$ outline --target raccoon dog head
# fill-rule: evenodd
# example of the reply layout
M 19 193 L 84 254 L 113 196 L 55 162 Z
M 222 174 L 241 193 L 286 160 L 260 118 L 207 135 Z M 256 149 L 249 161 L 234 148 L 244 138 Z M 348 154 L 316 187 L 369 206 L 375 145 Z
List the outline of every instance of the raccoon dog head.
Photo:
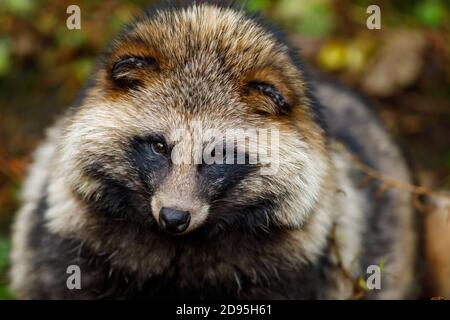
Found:
M 145 226 L 174 234 L 183 234 L 201 230 L 216 232 L 300 227 L 316 205 L 322 191 L 328 168 L 324 134 L 315 121 L 303 74 L 290 57 L 287 47 L 261 26 L 234 9 L 202 4 L 180 9 L 158 11 L 138 18 L 118 39 L 107 52 L 81 105 L 73 109 L 61 140 L 62 176 L 72 191 L 97 214 Z

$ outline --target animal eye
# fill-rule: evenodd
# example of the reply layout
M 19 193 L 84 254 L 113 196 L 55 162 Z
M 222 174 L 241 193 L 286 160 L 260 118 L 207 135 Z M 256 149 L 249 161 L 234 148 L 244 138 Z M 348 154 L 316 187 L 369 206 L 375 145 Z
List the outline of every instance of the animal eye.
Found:
M 270 84 L 263 82 L 257 81 L 253 81 L 248 84 L 248 88 L 251 90 L 255 90 L 270 98 L 276 106 L 278 110 L 276 110 L 278 114 L 286 114 L 290 111 L 290 106 L 286 99 L 276 87 Z
M 158 68 L 157 62 L 154 58 L 150 57 L 127 56 L 122 58 L 115 62 L 111 70 L 111 77 L 114 82 L 120 86 L 131 86 L 139 84 L 140 75 L 143 70 L 154 70 Z
M 168 153 L 168 148 L 166 144 L 162 142 L 153 142 L 152 144 L 152 148 L 153 150 L 156 154 L 165 155 Z

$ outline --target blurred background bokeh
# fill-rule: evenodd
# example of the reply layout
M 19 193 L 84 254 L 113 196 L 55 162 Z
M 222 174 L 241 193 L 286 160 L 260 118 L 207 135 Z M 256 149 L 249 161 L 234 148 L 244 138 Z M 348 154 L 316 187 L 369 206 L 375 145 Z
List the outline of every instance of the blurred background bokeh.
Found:
M 251 11 L 262 12 L 275 25 L 287 31 L 292 44 L 301 49 L 304 60 L 317 69 L 369 96 L 377 112 L 401 146 L 417 177 L 417 183 L 437 189 L 450 189 L 450 49 L 449 0 L 378 1 L 372 0 L 349 1 L 345 0 L 247 0 L 244 5 Z M 19 205 L 19 194 L 31 153 L 42 139 L 46 127 L 71 104 L 84 82 L 103 47 L 139 9 L 152 2 L 147 0 L 117 1 L 87 0 L 0 0 L 0 299 L 13 298 L 6 286 L 10 245 L 9 236 L 12 218 Z M 381 7 L 382 30 L 369 30 L 366 26 L 366 7 L 375 3 Z M 81 7 L 81 30 L 68 30 L 66 26 L 66 9 L 71 3 Z

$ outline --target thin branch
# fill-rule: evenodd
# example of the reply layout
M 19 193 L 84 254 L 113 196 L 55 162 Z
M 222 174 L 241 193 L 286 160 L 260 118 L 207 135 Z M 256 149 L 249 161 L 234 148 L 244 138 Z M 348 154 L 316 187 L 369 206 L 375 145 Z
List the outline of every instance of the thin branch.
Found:
M 349 153 L 343 144 L 334 140 L 334 145 L 336 149 L 341 151 L 343 150 L 347 151 L 346 153 L 345 153 L 357 168 L 368 176 L 369 178 L 378 180 L 382 182 L 382 186 L 384 191 L 389 187 L 395 188 L 413 193 L 417 195 L 425 195 L 434 197 L 447 199 L 450 200 L 450 195 L 444 192 L 434 190 L 430 188 L 424 186 L 420 186 L 404 182 L 388 177 L 380 172 L 370 167 L 365 164 L 353 154 Z

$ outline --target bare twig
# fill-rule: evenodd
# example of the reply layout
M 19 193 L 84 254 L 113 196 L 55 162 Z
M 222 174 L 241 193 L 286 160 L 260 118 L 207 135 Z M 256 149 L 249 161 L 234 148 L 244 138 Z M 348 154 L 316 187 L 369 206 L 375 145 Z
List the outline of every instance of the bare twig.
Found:
M 348 152 L 348 151 L 342 143 L 334 141 L 334 145 L 337 150 L 345 150 L 348 157 L 358 170 L 367 175 L 363 182 L 367 183 L 368 179 L 372 179 L 380 181 L 381 185 L 377 193 L 377 195 L 384 193 L 387 189 L 392 188 L 403 190 L 411 193 L 415 195 L 414 204 L 419 211 L 427 211 L 426 206 L 419 200 L 418 196 L 426 196 L 446 199 L 450 201 L 450 194 L 441 191 L 437 191 L 424 186 L 420 186 L 397 180 L 389 177 L 365 164 L 356 156 Z

